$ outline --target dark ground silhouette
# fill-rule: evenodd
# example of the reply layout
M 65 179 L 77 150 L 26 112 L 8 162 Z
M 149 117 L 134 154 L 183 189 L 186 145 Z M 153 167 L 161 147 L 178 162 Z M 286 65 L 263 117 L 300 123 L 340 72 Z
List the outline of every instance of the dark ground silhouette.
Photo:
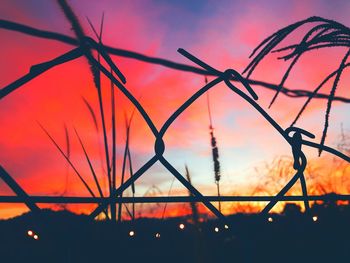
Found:
M 197 226 L 188 222 L 188 218 L 152 219 L 140 219 L 133 221 L 125 221 L 120 224 L 101 221 L 92 221 L 88 216 L 75 214 L 65 211 L 54 212 L 50 210 L 43 210 L 39 218 L 32 213 L 28 213 L 12 219 L 0 221 L 0 240 L 1 262 L 145 262 L 346 262 L 350 257 L 350 230 L 348 226 L 350 218 L 350 206 L 336 206 L 333 202 L 320 205 L 312 205 L 309 217 L 300 212 L 300 208 L 292 204 L 286 205 L 282 214 L 272 214 L 265 216 L 257 214 L 238 214 L 227 217 L 228 228 L 218 220 L 211 220 L 201 223 Z M 185 224 L 183 231 L 179 227 L 181 223 Z M 130 237 L 130 231 L 134 231 L 134 236 Z M 38 234 L 38 240 L 34 239 L 34 234 Z M 28 230 L 34 231 L 30 236 Z M 156 237 L 158 232 L 161 237 Z

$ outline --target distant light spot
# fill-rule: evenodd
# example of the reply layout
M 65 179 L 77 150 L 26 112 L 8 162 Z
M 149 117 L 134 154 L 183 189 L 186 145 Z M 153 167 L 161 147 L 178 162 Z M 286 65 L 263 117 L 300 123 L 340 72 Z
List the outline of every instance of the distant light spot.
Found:
M 313 216 L 312 219 L 315 223 L 318 219 L 318 217 L 317 216 Z
M 36 241 L 37 240 L 39 239 L 38 235 L 35 234 L 33 237 Z
M 185 227 L 185 226 L 182 222 L 179 226 L 179 227 L 182 231 Z
M 225 224 L 224 227 L 225 229 L 229 229 L 229 226 Z
M 160 233 L 158 231 L 155 235 L 156 238 L 160 238 Z
M 27 232 L 28 236 L 33 236 L 33 231 L 32 230 L 28 230 Z
M 273 218 L 271 217 L 269 217 L 268 220 L 269 222 L 273 222 Z
M 129 236 L 132 237 L 136 234 L 135 233 L 132 229 L 129 233 Z
M 219 228 L 217 227 L 215 227 L 214 230 L 215 232 L 219 232 Z

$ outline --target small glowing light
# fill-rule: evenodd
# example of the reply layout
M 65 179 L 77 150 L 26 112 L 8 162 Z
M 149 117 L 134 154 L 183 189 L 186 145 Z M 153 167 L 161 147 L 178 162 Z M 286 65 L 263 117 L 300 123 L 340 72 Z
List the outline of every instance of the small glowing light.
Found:
M 219 232 L 219 228 L 217 227 L 215 227 L 214 230 L 215 232 Z
M 179 226 L 179 227 L 182 231 L 185 227 L 185 226 L 182 222 Z
M 312 219 L 315 223 L 318 219 L 318 217 L 317 216 L 313 216 Z
M 268 220 L 269 222 L 273 222 L 273 218 L 271 217 L 269 217 Z
M 155 235 L 156 238 L 160 238 L 160 233 L 158 231 Z
M 38 235 L 35 234 L 33 237 L 36 241 L 37 240 L 39 239 Z
M 33 235 L 33 231 L 32 230 L 28 230 L 27 232 L 28 236 L 32 236 Z
M 129 233 L 129 236 L 132 237 L 136 234 L 135 233 L 132 229 Z
M 225 224 L 224 227 L 225 229 L 229 229 L 229 226 Z

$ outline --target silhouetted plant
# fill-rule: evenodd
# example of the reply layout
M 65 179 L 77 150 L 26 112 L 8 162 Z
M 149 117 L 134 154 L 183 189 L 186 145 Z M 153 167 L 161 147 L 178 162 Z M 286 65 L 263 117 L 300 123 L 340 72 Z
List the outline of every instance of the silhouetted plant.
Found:
M 32 67 L 29 74 L 1 90 L 1 97 L 5 96 L 15 89 L 52 67 L 69 61 L 83 55 L 88 59 L 96 88 L 98 92 L 101 117 L 104 136 L 104 143 L 106 155 L 107 173 L 109 181 L 109 192 L 110 198 L 122 196 L 123 192 L 129 187 L 133 185 L 136 180 L 155 163 L 158 161 L 178 179 L 191 193 L 195 197 L 209 208 L 219 218 L 226 219 L 223 215 L 167 161 L 163 154 L 165 148 L 163 137 L 170 126 L 179 116 L 184 111 L 197 99 L 210 89 L 219 83 L 224 82 L 228 88 L 258 111 L 281 135 L 291 145 L 294 158 L 294 169 L 298 171 L 293 178 L 299 178 L 298 172 L 303 174 L 306 164 L 306 158 L 300 148 L 305 145 L 330 152 L 348 161 L 349 157 L 323 144 L 328 126 L 328 120 L 332 102 L 335 98 L 336 87 L 343 69 L 347 66 L 346 61 L 348 54 L 344 57 L 339 69 L 327 77 L 337 76 L 328 99 L 325 128 L 321 141 L 321 145 L 305 140 L 300 137 L 296 146 L 288 132 L 278 125 L 271 116 L 264 111 L 256 101 L 258 97 L 249 84 L 257 83 L 246 79 L 233 69 L 228 69 L 222 72 L 214 68 L 182 49 L 177 50 L 184 56 L 202 68 L 201 69 L 157 60 L 151 59 L 146 61 L 167 65 L 179 69 L 218 77 L 196 92 L 173 113 L 159 130 L 137 99 L 125 88 L 125 78 L 116 67 L 106 51 L 113 53 L 115 49 L 103 46 L 101 39 L 102 31 L 102 22 L 99 36 L 89 20 L 88 20 L 98 39 L 98 43 L 92 39 L 86 37 L 80 24 L 73 11 L 65 0 L 58 0 L 78 39 L 63 38 L 71 44 L 79 45 L 79 47 L 50 61 Z M 142 116 L 151 130 L 155 138 L 155 155 L 134 174 L 132 173 L 130 151 L 127 143 L 125 149 L 123 170 L 125 170 L 126 160 L 129 160 L 131 177 L 121 184 L 119 188 L 115 190 L 115 178 L 111 177 L 111 172 L 115 173 L 115 165 L 111 164 L 109 158 L 109 150 L 104 115 L 100 77 L 100 71 L 111 80 L 111 88 L 113 93 L 113 84 L 122 91 L 135 106 Z M 290 56 L 283 57 L 287 59 L 294 58 L 291 65 L 283 78 L 271 105 L 277 97 L 280 91 L 290 95 L 289 91 L 282 87 L 290 72 L 300 56 L 307 51 L 317 48 L 329 46 L 346 46 L 343 42 L 348 41 L 344 34 L 338 32 L 344 28 L 337 29 L 338 23 L 320 18 L 311 18 L 294 24 L 266 39 L 256 50 L 264 46 L 263 50 L 256 56 L 248 67 L 248 77 L 260 61 L 281 41 L 289 34 L 302 25 L 309 22 L 325 22 L 319 28 L 311 30 L 303 40 L 301 44 L 287 47 L 283 50 L 292 49 Z M 211 143 L 214 165 L 215 180 L 217 184 L 219 200 L 221 200 L 219 187 L 220 175 L 220 165 L 217 144 L 210 119 L 210 129 Z M 94 193 L 77 171 L 67 155 L 63 151 L 47 131 L 42 127 L 46 133 L 77 174 L 93 197 Z M 116 202 L 104 202 L 91 214 L 95 215 L 105 211 L 107 204 L 111 206 Z M 318 89 L 311 94 L 305 91 L 293 93 L 299 96 L 308 96 L 310 100 L 318 95 Z M 246 93 L 234 86 L 230 81 L 238 81 L 246 88 Z M 112 146 L 112 163 L 115 156 L 115 124 L 113 129 L 114 135 Z M 106 69 L 100 60 L 100 53 L 105 59 L 111 70 Z M 302 155 L 305 160 L 302 169 L 296 165 Z M 84 151 L 86 159 L 90 163 L 89 158 L 77 132 L 78 138 Z M 98 51 L 97 60 L 92 55 L 93 48 Z M 114 113 L 114 96 L 112 96 L 112 116 Z M 310 39 L 317 43 L 329 43 L 322 45 L 314 45 Z M 125 206 L 129 216 L 133 218 L 127 206 Z M 159 189 L 154 185 L 150 191 Z M 121 81 L 115 78 L 114 74 L 118 76 Z M 90 113 L 92 108 L 87 103 Z M 210 116 L 210 108 L 208 99 L 208 108 Z M 112 124 L 116 120 L 112 117 Z M 95 124 L 97 129 L 96 115 Z M 279 202 L 278 198 L 273 201 Z
M 274 52 L 289 51 L 289 53 L 280 57 L 280 59 L 286 60 L 292 60 L 283 77 L 275 94 L 269 106 L 270 108 L 275 101 L 285 83 L 293 68 L 301 56 L 307 52 L 321 48 L 334 47 L 350 47 L 350 29 L 347 27 L 335 21 L 326 19 L 319 17 L 310 17 L 310 18 L 297 22 L 279 30 L 265 39 L 256 47 L 251 55 L 252 60 L 243 72 L 249 77 L 255 69 L 256 67 L 269 53 Z M 325 119 L 323 131 L 320 144 L 324 145 L 329 125 L 329 120 L 332 104 L 339 81 L 345 67 L 349 66 L 346 62 L 350 54 L 350 49 L 348 49 L 341 62 L 337 70 L 326 77 L 326 79 L 315 89 L 313 93 L 308 99 L 293 122 L 292 126 L 295 124 L 308 104 L 326 82 L 333 77 L 335 77 L 332 88 L 329 94 L 327 106 L 325 113 Z M 291 45 L 274 50 L 280 43 L 283 40 L 305 24 L 312 24 L 317 23 L 304 36 L 299 43 Z M 319 156 L 323 150 L 319 149 Z
M 94 193 L 88 184 L 72 162 L 64 152 L 62 148 L 60 147 L 56 141 L 44 127 L 39 123 L 38 123 L 41 128 L 49 138 L 54 145 L 61 154 L 69 164 L 72 168 L 85 187 L 92 197 L 96 197 Z
M 218 150 L 216 137 L 214 135 L 214 131 L 212 119 L 210 104 L 209 95 L 209 91 L 206 92 L 207 98 L 207 106 L 209 118 L 209 130 L 211 141 L 212 154 L 214 170 L 214 178 L 217 188 L 217 194 L 220 198 L 220 183 L 221 175 L 219 157 L 219 152 Z M 205 83 L 207 86 L 208 82 L 207 77 L 205 77 Z M 219 211 L 221 211 L 221 203 L 219 200 Z
M 129 169 L 130 177 L 132 177 L 132 172 L 133 174 L 132 167 L 131 158 L 129 142 L 130 142 L 130 129 L 134 114 L 135 110 L 136 109 L 134 109 L 129 119 L 127 118 L 126 114 L 124 114 L 125 122 L 126 136 L 125 147 L 124 151 L 122 168 L 121 181 L 120 185 L 122 185 L 124 182 L 126 167 L 127 161 L 129 164 Z M 122 210 L 122 204 L 120 203 L 118 207 L 118 222 L 122 221 L 121 220 Z M 135 194 L 135 187 L 134 183 L 131 185 L 133 197 Z M 132 216 L 134 219 L 134 212 L 135 206 L 133 204 L 133 216 Z M 123 195 L 124 194 L 119 195 L 122 197 Z
M 194 202 L 190 202 L 190 205 L 192 213 L 193 221 L 196 226 L 198 226 L 199 220 L 199 214 L 197 206 L 198 205 Z M 191 176 L 189 171 L 187 165 L 185 165 L 186 177 L 189 182 L 190 183 L 192 184 L 191 180 Z M 193 196 L 194 195 L 190 192 L 189 191 L 189 196 Z
M 111 167 L 110 163 L 108 142 L 106 128 L 104 111 L 102 95 L 101 82 L 100 71 L 96 66 L 92 64 L 89 58 L 93 57 L 91 49 L 85 42 L 85 34 L 80 22 L 78 18 L 66 0 L 57 0 L 58 3 L 67 19 L 70 23 L 74 32 L 77 37 L 80 44 L 84 49 L 85 54 L 84 55 L 88 58 L 88 62 L 90 66 L 91 73 L 93 77 L 94 83 L 98 93 L 99 104 L 103 131 L 104 143 L 106 159 L 106 163 L 109 189 L 111 195 L 113 191 L 112 188 Z M 102 45 L 101 34 L 102 36 L 102 26 L 101 31 L 98 37 L 99 45 Z M 100 64 L 100 53 L 98 53 L 98 61 Z

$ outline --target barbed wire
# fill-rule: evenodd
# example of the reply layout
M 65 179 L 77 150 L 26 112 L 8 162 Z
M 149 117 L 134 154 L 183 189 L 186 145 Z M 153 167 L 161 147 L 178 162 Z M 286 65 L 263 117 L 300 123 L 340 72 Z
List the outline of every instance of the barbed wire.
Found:
M 134 59 L 145 62 L 159 65 L 173 69 L 207 76 L 217 76 L 217 75 L 200 68 L 176 62 L 166 59 L 148 56 L 137 52 L 117 48 L 109 46 L 104 46 L 107 53 L 118 56 Z M 0 28 L 17 32 L 41 38 L 58 41 L 67 44 L 75 46 L 79 46 L 79 41 L 72 37 L 60 33 L 43 30 L 7 20 L 0 19 Z M 247 82 L 251 85 L 256 85 L 274 91 L 278 91 L 289 97 L 295 98 L 302 97 L 310 97 L 318 99 L 328 99 L 330 95 L 322 93 L 313 94 L 311 91 L 300 89 L 289 89 L 283 86 L 277 85 L 263 81 L 246 78 Z M 34 73 L 29 72 L 29 73 L 6 86 L 0 90 L 0 99 L 11 93 L 25 83 L 35 77 Z M 350 98 L 339 96 L 335 96 L 333 101 L 338 101 L 346 103 L 350 103 Z M 72 56 L 76 55 L 73 52 Z M 236 81 L 234 78 L 232 81 Z

